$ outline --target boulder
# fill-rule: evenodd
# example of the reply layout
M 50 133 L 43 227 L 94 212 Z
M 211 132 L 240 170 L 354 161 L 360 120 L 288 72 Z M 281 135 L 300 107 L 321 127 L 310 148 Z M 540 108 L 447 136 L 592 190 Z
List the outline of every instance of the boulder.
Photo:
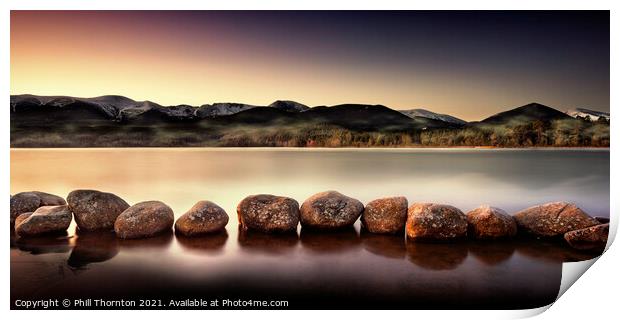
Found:
M 107 230 L 112 230 L 115 222 L 118 216 L 130 206 L 122 199 L 114 194 L 93 190 L 73 190 L 67 197 L 68 205 L 74 216 L 79 229 L 84 231 Z
M 477 208 L 471 211 L 466 214 L 468 225 L 468 236 L 478 239 L 494 239 L 512 237 L 517 234 L 517 225 L 515 219 L 502 209 L 496 208 L 485 205 Z
M 380 233 L 395 234 L 403 231 L 406 222 L 408 202 L 405 197 L 389 197 L 387 198 L 377 199 L 370 202 L 364 207 L 364 210 L 361 216 L 361 222 L 364 229 L 372 233 Z
M 552 237 L 561 236 L 570 231 L 586 228 L 595 225 L 600 224 L 597 220 L 591 217 L 575 205 L 571 203 L 561 202 L 554 202 L 528 208 L 516 213 L 514 216 L 517 222 L 518 228 L 536 236 L 545 237 Z
M 63 198 L 59 196 L 43 192 L 37 191 L 31 191 L 31 192 L 39 197 L 41 202 L 39 206 L 49 206 L 62 205 L 66 205 L 67 203 L 64 198 Z
M 229 220 L 229 218 L 225 210 L 220 207 L 216 204 L 210 201 L 199 201 L 176 221 L 175 226 L 176 232 L 186 236 L 194 236 L 218 232 L 224 230 Z
M 66 203 L 64 199 L 55 195 L 38 191 L 32 191 L 28 192 L 21 192 L 10 197 L 10 219 L 13 224 L 16 217 L 21 214 L 27 212 L 34 212 L 38 208 L 42 206 L 46 206 L 65 205 Z
M 429 203 L 415 203 L 409 207 L 405 230 L 408 239 L 416 241 L 443 241 L 461 238 L 467 236 L 467 218 L 461 211 L 453 206 Z
M 567 232 L 564 236 L 564 238 L 568 243 L 572 247 L 579 250 L 603 250 L 605 247 L 607 242 L 609 230 L 609 223 L 601 224 L 586 228 Z
M 66 231 L 70 224 L 72 219 L 71 213 L 67 205 L 60 205 L 58 206 L 44 206 L 39 208 L 31 214 L 28 214 L 24 217 L 19 217 L 15 226 L 15 231 L 18 236 L 34 236 L 48 233 Z
M 237 207 L 238 218 L 240 226 L 245 230 L 255 230 L 265 232 L 295 232 L 299 221 L 299 205 L 297 201 L 290 198 L 265 194 L 253 195 L 247 197 L 240 202 Z
M 307 199 L 302 205 L 300 210 L 301 224 L 304 227 L 326 230 L 331 230 L 351 227 L 360 216 L 364 208 L 363 204 L 359 201 L 335 191 L 326 191 L 314 195 Z
M 171 208 L 159 201 L 144 201 L 136 204 L 128 208 L 118 216 L 114 224 L 114 229 L 117 237 L 124 239 L 130 239 L 150 237 L 171 229 L 174 223 L 174 214 Z

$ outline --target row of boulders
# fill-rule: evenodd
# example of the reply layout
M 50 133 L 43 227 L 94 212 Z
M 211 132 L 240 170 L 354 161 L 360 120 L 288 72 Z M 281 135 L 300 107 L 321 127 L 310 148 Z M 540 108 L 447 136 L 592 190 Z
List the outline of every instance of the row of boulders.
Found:
M 304 228 L 329 231 L 350 227 L 360 218 L 362 227 L 370 233 L 393 234 L 405 233 L 411 241 L 445 241 L 468 237 L 479 239 L 494 239 L 514 237 L 519 231 L 539 237 L 564 237 L 568 244 L 577 249 L 600 249 L 606 246 L 609 225 L 591 217 L 573 204 L 562 202 L 554 202 L 525 209 L 511 216 L 503 210 L 488 206 L 481 206 L 465 214 L 453 206 L 429 203 L 415 203 L 409 206 L 405 197 L 391 197 L 373 200 L 365 206 L 359 201 L 335 191 L 316 193 L 300 205 L 296 200 L 286 197 L 263 194 L 248 196 L 237 205 L 237 214 L 240 226 L 245 230 L 254 230 L 269 233 L 295 232 L 299 223 Z M 114 229 L 117 236 L 124 239 L 149 237 L 171 229 L 174 225 L 175 231 L 188 237 L 219 232 L 225 229 L 229 219 L 224 209 L 209 201 L 200 201 L 175 222 L 172 209 L 160 201 L 141 202 L 131 206 L 114 194 L 91 190 L 76 190 L 69 194 L 66 202 L 61 197 L 39 192 L 24 192 L 11 197 L 11 220 L 15 222 L 15 231 L 20 237 L 67 230 L 73 216 L 79 229 L 86 231 Z

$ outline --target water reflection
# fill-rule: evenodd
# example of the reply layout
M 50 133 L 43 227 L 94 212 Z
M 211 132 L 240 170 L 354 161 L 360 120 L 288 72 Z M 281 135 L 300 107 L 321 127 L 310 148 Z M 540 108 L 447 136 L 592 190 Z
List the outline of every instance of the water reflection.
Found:
M 34 237 L 19 237 L 15 235 L 14 230 L 11 234 L 12 244 L 20 250 L 35 255 L 53 253 L 65 253 L 70 251 L 71 249 L 70 237 L 66 231 L 42 235 Z
M 354 250 L 359 250 L 361 242 L 356 230 L 352 227 L 340 230 L 327 232 L 323 231 L 304 228 L 301 229 L 300 237 L 302 248 L 313 253 L 324 254 L 331 254 Z
M 540 239 L 521 237 L 515 243 L 517 252 L 525 256 L 539 260 L 543 260 L 553 262 L 572 262 L 588 260 L 603 253 L 600 252 L 579 251 L 568 246 L 560 239 Z
M 488 266 L 492 266 L 509 260 L 515 252 L 515 245 L 513 241 L 506 239 L 507 240 L 484 241 L 472 241 L 468 243 L 468 249 L 471 256 Z
M 405 243 L 405 239 L 403 234 L 399 235 L 394 235 L 374 234 L 362 229 L 360 232 L 360 237 L 362 245 L 366 251 L 379 256 L 384 257 L 397 259 L 401 259 L 405 257 L 406 250 Z
M 418 266 L 430 270 L 450 270 L 455 269 L 464 262 L 468 254 L 467 242 L 463 241 L 448 243 L 426 243 L 407 241 L 406 246 L 408 260 Z
M 238 244 L 241 250 L 249 252 L 272 254 L 285 254 L 290 252 L 295 249 L 299 241 L 298 236 L 296 232 L 267 234 L 260 232 L 248 230 L 244 230 L 240 226 L 238 229 Z
M 151 249 L 165 249 L 171 246 L 174 236 L 172 229 L 171 229 L 150 237 L 146 238 L 132 239 L 119 239 L 118 242 L 121 250 L 130 249 L 130 250 Z
M 179 233 L 176 233 L 176 239 L 180 246 L 191 251 L 217 254 L 222 253 L 225 245 L 228 238 L 228 234 L 226 230 L 216 233 L 212 234 L 208 234 L 200 236 L 190 237 L 185 236 Z
M 85 268 L 89 264 L 94 263 L 103 262 L 111 259 L 117 255 L 119 251 L 119 247 L 118 240 L 114 233 L 110 231 L 92 232 L 80 231 L 76 227 L 75 245 L 66 263 L 71 267 L 77 269 Z

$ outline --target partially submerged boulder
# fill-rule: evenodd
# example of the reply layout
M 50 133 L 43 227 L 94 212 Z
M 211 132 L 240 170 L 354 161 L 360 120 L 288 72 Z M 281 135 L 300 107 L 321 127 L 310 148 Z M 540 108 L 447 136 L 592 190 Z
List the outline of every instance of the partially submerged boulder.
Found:
M 87 231 L 104 230 L 113 230 L 115 222 L 118 216 L 129 207 L 129 204 L 119 197 L 111 193 L 103 192 L 95 190 L 73 190 L 67 197 L 68 205 L 74 216 L 79 229 Z
M 406 226 L 406 234 L 408 239 L 416 241 L 443 241 L 461 238 L 467 236 L 467 220 L 465 215 L 458 209 L 452 206 L 439 204 L 427 203 L 414 203 L 408 210 L 408 214 Z
M 609 223 L 601 224 L 586 228 L 567 232 L 564 236 L 564 238 L 568 243 L 572 247 L 579 250 L 603 250 L 607 244 L 609 229 Z
M 229 218 L 225 210 L 220 207 L 216 204 L 210 201 L 199 201 L 176 221 L 175 226 L 176 232 L 186 236 L 195 236 L 223 231 L 229 220 Z
M 15 228 L 16 234 L 20 236 L 35 236 L 48 233 L 66 231 L 70 224 L 72 219 L 71 213 L 67 205 L 61 205 L 57 206 L 45 206 L 38 208 L 35 212 L 20 215 L 16 221 Z
M 238 204 L 237 209 L 238 217 L 240 226 L 245 230 L 255 230 L 265 232 L 295 232 L 298 224 L 300 215 L 298 202 L 291 198 L 265 194 L 252 195 L 245 198 Z
M 467 213 L 468 231 L 468 235 L 476 239 L 494 239 L 512 237 L 517 234 L 517 224 L 513 217 L 503 210 L 498 208 L 483 205 Z
M 407 217 L 408 202 L 405 197 L 389 197 L 387 198 L 377 199 L 370 202 L 364 207 L 364 210 L 361 216 L 361 222 L 364 229 L 372 233 L 396 234 L 395 233 L 403 232 Z
M 593 218 L 572 203 L 560 202 L 554 202 L 528 208 L 516 213 L 514 216 L 517 222 L 518 228 L 536 236 L 545 237 L 552 237 L 561 236 L 570 231 L 581 229 L 600 224 L 597 220 Z
M 351 227 L 360 216 L 364 208 L 363 204 L 359 201 L 335 191 L 326 191 L 314 195 L 307 199 L 302 205 L 300 211 L 301 223 L 303 227 L 307 227 L 325 230 L 331 230 Z
M 66 203 L 64 199 L 55 195 L 38 191 L 32 191 L 28 192 L 20 192 L 10 197 L 10 219 L 12 224 L 16 217 L 22 213 L 33 212 L 39 207 L 46 206 L 65 205 Z
M 119 215 L 114 225 L 114 230 L 118 238 L 127 239 L 144 238 L 153 236 L 166 231 L 170 231 L 174 223 L 174 214 L 171 208 L 162 202 L 158 201 L 144 201 L 136 204 L 128 208 Z

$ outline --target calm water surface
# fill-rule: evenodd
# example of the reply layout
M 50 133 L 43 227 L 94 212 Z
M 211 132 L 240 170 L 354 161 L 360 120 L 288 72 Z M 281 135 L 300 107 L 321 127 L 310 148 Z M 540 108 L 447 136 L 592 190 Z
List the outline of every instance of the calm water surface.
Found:
M 452 204 L 466 212 L 481 204 L 489 204 L 512 212 L 543 202 L 565 200 L 574 202 L 592 215 L 609 216 L 609 150 L 473 150 L 469 149 L 431 150 L 392 149 L 388 150 L 208 149 L 12 149 L 11 154 L 11 193 L 39 190 L 65 196 L 73 189 L 90 188 L 116 193 L 131 204 L 147 200 L 159 200 L 168 204 L 178 217 L 199 200 L 211 200 L 223 207 L 231 217 L 226 233 L 200 238 L 181 238 L 169 233 L 151 239 L 119 241 L 110 233 L 77 233 L 73 223 L 66 235 L 29 239 L 11 238 L 11 300 L 29 298 L 175 298 L 289 300 L 289 308 L 531 308 L 553 303 L 559 289 L 562 262 L 590 259 L 596 254 L 576 252 L 557 242 L 526 239 L 489 243 L 471 241 L 447 244 L 407 244 L 401 236 L 378 236 L 360 232 L 359 223 L 354 228 L 335 233 L 316 233 L 299 229 L 298 234 L 278 236 L 238 232 L 235 205 L 248 194 L 267 193 L 290 196 L 301 202 L 313 193 L 333 189 L 366 202 L 382 196 L 403 195 L 412 203 L 419 201 Z

